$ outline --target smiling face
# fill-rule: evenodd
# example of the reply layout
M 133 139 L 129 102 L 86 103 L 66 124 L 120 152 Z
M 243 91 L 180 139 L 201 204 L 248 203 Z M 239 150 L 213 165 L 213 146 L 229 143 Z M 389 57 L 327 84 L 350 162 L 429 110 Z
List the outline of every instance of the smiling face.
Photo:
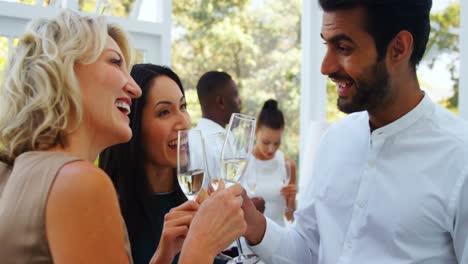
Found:
M 185 98 L 176 82 L 166 76 L 162 75 L 155 78 L 149 88 L 143 112 L 141 128 L 142 128 L 142 142 L 145 159 L 145 163 L 150 163 L 154 165 L 159 166 L 175 168 L 177 155 L 177 140 L 178 130 L 190 129 L 190 117 L 188 113 Z
M 280 146 L 282 137 L 283 129 L 273 129 L 266 126 L 260 126 L 256 131 L 256 143 L 254 152 L 256 157 L 262 160 L 268 160 L 273 158 L 276 152 Z
M 365 20 L 366 14 L 364 8 L 353 8 L 351 9 L 325 12 L 323 16 L 322 37 L 326 41 L 327 51 L 322 63 L 321 74 L 328 75 L 331 80 L 337 84 L 337 89 L 339 98 L 337 104 L 339 109 L 346 113 L 350 113 L 358 111 L 374 111 L 385 104 L 389 99 L 391 94 L 390 79 L 385 62 L 385 58 L 378 60 L 377 52 L 374 41 L 370 34 L 365 31 Z
M 105 48 L 103 52 L 96 62 L 89 64 L 85 64 L 79 63 L 75 64 L 75 72 L 81 92 L 83 103 L 83 128 L 93 128 L 87 133 L 90 137 L 90 142 L 98 147 L 103 148 L 116 144 L 128 141 L 132 137 L 132 132 L 129 126 L 129 120 L 128 116 L 132 98 L 138 98 L 141 94 L 141 89 L 134 81 L 128 72 L 126 63 L 120 48 L 112 38 L 108 36 Z

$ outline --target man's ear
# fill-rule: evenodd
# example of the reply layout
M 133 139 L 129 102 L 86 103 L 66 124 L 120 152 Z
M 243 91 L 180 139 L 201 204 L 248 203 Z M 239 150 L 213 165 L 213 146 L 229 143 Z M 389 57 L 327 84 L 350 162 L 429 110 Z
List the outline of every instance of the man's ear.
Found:
M 390 67 L 398 65 L 401 65 L 401 63 L 409 63 L 414 47 L 414 42 L 412 34 L 408 31 L 404 30 L 398 33 L 392 40 L 388 45 L 387 54 L 388 62 Z
M 216 95 L 215 101 L 216 103 L 217 108 L 219 108 L 223 110 L 225 109 L 225 103 L 223 97 L 219 95 Z

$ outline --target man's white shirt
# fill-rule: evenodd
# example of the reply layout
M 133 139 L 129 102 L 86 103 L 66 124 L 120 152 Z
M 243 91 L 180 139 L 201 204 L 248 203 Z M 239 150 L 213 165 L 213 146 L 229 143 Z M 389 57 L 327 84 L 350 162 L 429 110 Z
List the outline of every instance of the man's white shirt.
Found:
M 205 158 L 207 159 L 206 166 L 207 166 L 203 183 L 203 188 L 207 189 L 212 177 L 214 176 L 209 175 L 216 172 L 221 173 L 221 169 L 220 165 L 218 161 L 221 157 L 221 153 L 222 147 L 224 142 L 205 142 Z M 194 129 L 201 130 L 202 134 L 205 139 L 209 136 L 219 133 L 224 133 L 225 129 L 221 126 L 215 122 L 209 119 L 201 118 L 197 125 Z
M 320 264 L 337 263 L 381 264 L 400 263 L 468 263 L 468 124 L 433 102 L 426 95 L 417 107 L 393 123 L 370 132 L 368 112 L 355 113 L 332 125 L 325 134 L 318 149 L 307 193 L 302 195 L 301 206 L 295 214 L 295 222 L 291 228 L 283 228 L 267 219 L 266 233 L 261 243 L 251 248 L 268 263 L 316 263 Z
M 201 118 L 198 123 L 195 129 L 201 130 L 203 135 L 205 136 L 221 132 L 225 132 L 225 130 L 222 126 L 215 122 L 209 119 L 203 118 Z

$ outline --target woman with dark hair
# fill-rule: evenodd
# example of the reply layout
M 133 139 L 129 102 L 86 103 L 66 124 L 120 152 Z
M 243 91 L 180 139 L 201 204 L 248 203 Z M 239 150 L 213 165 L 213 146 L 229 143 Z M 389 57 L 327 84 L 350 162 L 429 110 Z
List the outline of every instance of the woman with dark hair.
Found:
M 132 101 L 130 117 L 130 125 L 133 132 L 133 137 L 129 142 L 108 148 L 101 154 L 99 164 L 110 176 L 117 190 L 119 197 L 122 213 L 127 226 L 132 249 L 133 258 L 135 263 L 148 263 L 156 249 L 165 254 L 160 254 L 163 259 L 162 263 L 177 263 L 178 258 L 177 254 L 182 246 L 184 236 L 179 233 L 181 227 L 189 225 L 191 218 L 196 212 L 198 206 L 197 202 L 188 202 L 179 185 L 175 174 L 176 162 L 177 136 L 178 130 L 190 129 L 190 118 L 187 108 L 183 86 L 177 74 L 167 67 L 150 64 L 136 64 L 131 71 L 131 75 L 142 90 L 141 98 Z
M 289 221 L 293 221 L 293 213 L 295 209 L 295 199 L 297 191 L 296 184 L 296 165 L 294 160 L 285 157 L 283 153 L 279 148 L 281 144 L 285 123 L 282 112 L 278 108 L 278 104 L 276 100 L 270 99 L 265 102 L 261 111 L 257 119 L 256 132 L 256 142 L 253 151 L 253 156 L 250 161 L 246 173 L 247 178 L 255 175 L 257 183 L 254 196 L 262 197 L 265 201 L 265 209 L 264 214 L 271 219 L 281 225 L 285 224 L 283 216 Z

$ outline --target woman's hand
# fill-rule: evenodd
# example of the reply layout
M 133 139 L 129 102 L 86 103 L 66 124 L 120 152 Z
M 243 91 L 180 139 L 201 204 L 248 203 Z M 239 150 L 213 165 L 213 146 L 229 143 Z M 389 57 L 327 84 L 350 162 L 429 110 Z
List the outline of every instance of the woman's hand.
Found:
M 289 184 L 281 188 L 280 192 L 283 197 L 288 201 L 291 200 L 295 200 L 296 198 L 297 190 L 297 186 L 294 184 Z
M 191 201 L 187 201 L 181 205 L 170 210 L 171 211 L 164 216 L 164 224 L 162 233 L 158 247 L 150 262 L 152 264 L 162 264 L 171 263 L 176 254 L 180 251 L 187 234 L 193 218 L 200 206 L 197 202 Z
M 245 233 L 246 225 L 243 212 L 241 208 L 243 202 L 242 195 L 243 189 L 239 183 L 229 188 L 225 189 L 220 188 L 209 197 L 200 207 L 192 222 L 183 246 L 179 263 L 208 263 L 214 259 L 215 255 L 220 252 L 236 239 Z
M 295 203 L 297 191 L 297 186 L 294 184 L 288 184 L 281 189 L 281 194 L 285 199 L 286 203 L 286 207 L 285 216 L 288 221 L 292 221 L 294 220 L 294 216 L 293 216 L 295 209 L 296 205 Z

